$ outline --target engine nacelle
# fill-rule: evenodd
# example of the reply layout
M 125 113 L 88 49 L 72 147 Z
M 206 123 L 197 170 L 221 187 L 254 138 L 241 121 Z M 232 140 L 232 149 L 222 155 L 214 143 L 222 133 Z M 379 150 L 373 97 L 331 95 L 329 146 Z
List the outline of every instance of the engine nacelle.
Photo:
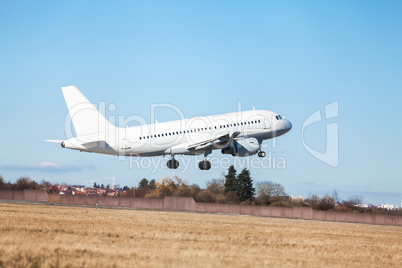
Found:
M 260 144 L 258 140 L 255 138 L 252 137 L 248 138 L 243 138 L 237 139 L 233 141 L 233 146 L 226 147 L 221 150 L 222 154 L 230 154 L 234 156 L 240 157 L 244 157 L 253 155 L 257 153 L 260 149 Z

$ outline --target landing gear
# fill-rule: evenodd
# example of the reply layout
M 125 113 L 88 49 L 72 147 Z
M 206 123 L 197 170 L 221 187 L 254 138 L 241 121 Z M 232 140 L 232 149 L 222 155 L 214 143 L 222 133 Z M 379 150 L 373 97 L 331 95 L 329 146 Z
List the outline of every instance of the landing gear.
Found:
M 204 161 L 200 161 L 199 164 L 199 168 L 202 170 L 209 170 L 211 167 L 211 162 L 210 162 L 206 160 L 202 160 Z
M 204 157 L 203 161 L 200 161 L 199 164 L 199 168 L 202 170 L 209 170 L 211 167 L 211 161 L 210 163 L 207 159 L 207 155 L 211 153 L 211 150 L 206 150 L 204 153 Z
M 258 156 L 261 157 L 265 157 L 266 155 L 267 154 L 263 151 L 259 151 L 261 152 L 258 152 Z
M 176 161 L 172 155 L 172 159 L 167 162 L 167 167 L 170 169 L 177 169 L 179 166 L 179 162 L 177 160 Z

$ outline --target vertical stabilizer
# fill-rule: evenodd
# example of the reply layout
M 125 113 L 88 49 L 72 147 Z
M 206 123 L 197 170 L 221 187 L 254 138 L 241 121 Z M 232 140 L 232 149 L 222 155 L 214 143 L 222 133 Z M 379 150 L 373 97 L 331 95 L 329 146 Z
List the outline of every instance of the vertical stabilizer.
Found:
M 106 132 L 112 129 L 111 128 L 115 127 L 109 123 L 106 119 L 90 101 L 74 86 L 70 86 L 61 88 L 74 126 L 75 131 L 78 136 L 88 135 L 89 134 Z

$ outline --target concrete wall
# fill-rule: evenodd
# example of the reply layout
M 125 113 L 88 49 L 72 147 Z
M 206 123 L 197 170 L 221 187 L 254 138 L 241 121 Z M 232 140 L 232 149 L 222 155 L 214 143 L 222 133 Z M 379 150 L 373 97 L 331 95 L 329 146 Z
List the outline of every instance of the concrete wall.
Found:
M 127 197 L 100 197 L 76 195 L 70 195 L 48 194 L 44 191 L 29 190 L 19 191 L 0 190 L 0 199 L 33 201 L 38 202 L 46 202 L 66 204 L 95 206 L 97 204 L 101 206 L 118 207 L 118 206 L 142 209 L 175 210 L 204 212 L 211 213 L 231 213 L 245 215 L 309 219 L 327 221 L 349 222 L 388 225 L 397 225 L 402 226 L 402 216 L 355 213 L 329 212 L 325 211 L 319 211 L 306 207 L 295 207 L 291 208 L 279 207 L 255 206 L 232 204 L 196 203 L 193 198 L 185 197 L 166 197 L 162 199 L 129 198 Z
M 0 190 L 0 199 L 13 200 L 27 201 L 44 202 L 48 202 L 48 195 L 46 191 L 28 190 L 21 191 L 5 190 Z
M 130 207 L 134 208 L 147 209 L 157 209 L 162 210 L 163 208 L 164 200 L 160 199 L 154 199 L 136 198 L 132 198 L 133 200 Z
M 311 219 L 312 219 L 313 215 L 313 209 L 309 207 L 293 207 L 292 210 L 292 217 L 294 218 Z
M 177 210 L 192 211 L 196 211 L 196 203 L 193 198 L 185 197 L 165 197 L 163 200 L 163 209 L 168 210 Z
M 35 190 L 24 190 L 24 200 L 27 201 L 36 201 L 37 197 L 37 191 Z
M 53 203 L 60 203 L 60 196 L 62 195 L 58 194 L 48 194 L 48 202 Z
M 208 203 L 196 203 L 196 206 L 195 211 L 202 212 L 221 213 L 231 213 L 240 214 L 240 205 L 236 204 L 226 204 Z
M 18 192 L 23 192 L 21 191 L 14 191 L 0 190 L 0 199 L 11 200 L 18 200 L 14 198 L 15 194 Z

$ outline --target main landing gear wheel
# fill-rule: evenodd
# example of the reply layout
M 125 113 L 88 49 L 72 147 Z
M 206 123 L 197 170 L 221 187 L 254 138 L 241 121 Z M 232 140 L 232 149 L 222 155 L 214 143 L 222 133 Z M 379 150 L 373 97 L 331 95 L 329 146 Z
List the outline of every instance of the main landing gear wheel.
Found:
M 177 169 L 179 166 L 179 162 L 176 160 L 172 159 L 173 160 L 169 160 L 167 163 L 167 167 L 170 169 Z
M 211 167 L 211 162 L 210 162 L 206 160 L 202 160 L 204 161 L 200 161 L 199 164 L 199 168 L 202 170 L 209 170 Z
M 261 152 L 258 152 L 258 156 L 261 157 L 265 157 L 266 155 L 267 154 L 263 151 L 259 151 Z

